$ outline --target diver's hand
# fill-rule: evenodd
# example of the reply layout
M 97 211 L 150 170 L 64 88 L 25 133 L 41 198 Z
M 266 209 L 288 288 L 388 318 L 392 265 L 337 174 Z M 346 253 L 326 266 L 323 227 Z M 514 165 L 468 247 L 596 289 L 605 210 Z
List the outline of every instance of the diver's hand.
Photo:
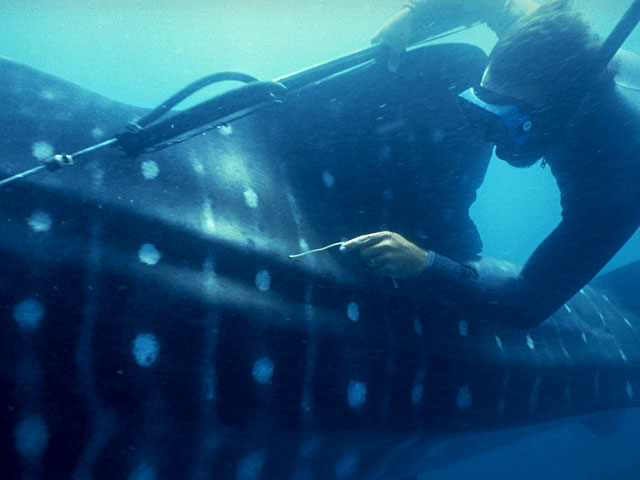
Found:
M 387 61 L 388 69 L 392 72 L 396 72 L 399 66 L 401 57 L 408 45 L 412 34 L 413 15 L 413 8 L 405 7 L 382 25 L 373 38 L 371 42 L 374 44 L 379 43 L 386 44 L 389 48 L 389 55 Z
M 394 278 L 405 278 L 422 274 L 427 264 L 428 253 L 396 233 L 384 231 L 361 236 L 350 240 L 342 245 L 344 251 L 359 251 L 364 261 L 378 275 Z

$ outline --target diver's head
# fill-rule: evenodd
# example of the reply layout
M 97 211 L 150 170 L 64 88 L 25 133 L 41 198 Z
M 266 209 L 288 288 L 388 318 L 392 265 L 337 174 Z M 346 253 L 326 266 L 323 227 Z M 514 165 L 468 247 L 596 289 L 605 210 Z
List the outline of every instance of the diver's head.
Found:
M 581 122 L 580 116 L 585 114 L 585 104 L 597 97 L 599 88 L 613 88 L 613 71 L 602 72 L 599 68 L 599 51 L 601 44 L 581 17 L 567 7 L 565 0 L 555 0 L 545 4 L 513 25 L 500 39 L 492 51 L 479 88 L 474 89 L 476 98 L 470 102 L 462 95 L 462 103 L 468 111 L 474 105 L 488 111 L 499 118 L 501 126 L 506 127 L 507 134 L 496 135 L 497 129 L 495 125 L 488 130 L 496 137 L 487 139 L 496 143 L 496 154 L 516 166 L 529 166 L 558 146 L 564 144 L 573 133 L 572 127 Z M 500 111 L 486 107 L 482 105 L 501 106 Z M 508 112 L 506 106 L 514 107 Z

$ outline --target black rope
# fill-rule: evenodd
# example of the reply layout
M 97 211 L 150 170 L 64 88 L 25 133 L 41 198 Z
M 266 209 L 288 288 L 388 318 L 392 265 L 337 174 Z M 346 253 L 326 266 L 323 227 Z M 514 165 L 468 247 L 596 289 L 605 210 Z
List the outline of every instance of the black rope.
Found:
M 135 122 L 136 126 L 143 128 L 149 125 L 164 115 L 174 107 L 181 102 L 198 91 L 210 85 L 227 81 L 235 81 L 245 83 L 250 83 L 259 81 L 255 77 L 239 72 L 220 72 L 202 78 L 186 86 L 153 110 L 143 118 Z
M 185 140 L 205 131 L 244 115 L 248 112 L 255 111 L 282 99 L 287 90 L 283 85 L 275 82 L 264 82 L 254 81 L 213 97 L 185 110 L 177 111 L 165 118 L 155 112 L 152 117 L 156 120 L 148 124 L 149 114 L 145 118 L 146 125 L 142 126 L 138 123 L 133 123 L 117 135 L 117 147 L 124 151 L 128 156 L 136 156 L 142 153 L 158 150 Z M 194 91 L 193 84 L 171 98 L 185 98 L 187 90 Z M 164 103 L 175 104 L 174 100 Z

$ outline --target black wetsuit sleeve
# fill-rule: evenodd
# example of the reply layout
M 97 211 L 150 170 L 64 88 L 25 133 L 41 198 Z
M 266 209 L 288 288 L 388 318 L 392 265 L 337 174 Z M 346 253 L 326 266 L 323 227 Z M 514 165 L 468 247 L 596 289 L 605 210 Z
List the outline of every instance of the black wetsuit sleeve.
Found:
M 616 216 L 615 210 L 580 216 L 564 216 L 562 221 L 534 252 L 522 269 L 508 263 L 489 258 L 483 258 L 464 264 L 458 263 L 431 251 L 423 278 L 431 291 L 446 296 L 468 310 L 470 317 L 497 322 L 521 328 L 533 327 L 543 321 L 564 304 L 597 274 L 631 236 L 638 226 L 637 218 Z
M 456 0 L 409 0 L 403 5 L 415 11 L 415 16 L 413 40 L 415 41 L 465 25 L 472 25 L 479 22 L 485 22 L 499 37 L 514 23 L 523 16 L 533 11 L 539 4 L 534 0 L 476 0 L 472 1 Z

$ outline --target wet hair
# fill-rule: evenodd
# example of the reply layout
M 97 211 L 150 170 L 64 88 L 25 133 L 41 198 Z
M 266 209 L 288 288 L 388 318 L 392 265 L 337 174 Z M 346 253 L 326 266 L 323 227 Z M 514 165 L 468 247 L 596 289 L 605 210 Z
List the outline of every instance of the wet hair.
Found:
M 514 24 L 497 43 L 490 55 L 489 62 L 491 68 L 492 78 L 503 84 L 525 89 L 532 88 L 541 93 L 541 110 L 553 113 L 556 118 L 564 113 L 585 112 L 585 102 L 591 103 L 601 97 L 603 90 L 613 91 L 614 83 L 615 69 L 610 67 L 603 71 L 600 66 L 599 53 L 602 42 L 597 35 L 593 33 L 580 14 L 570 9 L 566 0 L 553 0 L 541 6 L 535 11 Z

